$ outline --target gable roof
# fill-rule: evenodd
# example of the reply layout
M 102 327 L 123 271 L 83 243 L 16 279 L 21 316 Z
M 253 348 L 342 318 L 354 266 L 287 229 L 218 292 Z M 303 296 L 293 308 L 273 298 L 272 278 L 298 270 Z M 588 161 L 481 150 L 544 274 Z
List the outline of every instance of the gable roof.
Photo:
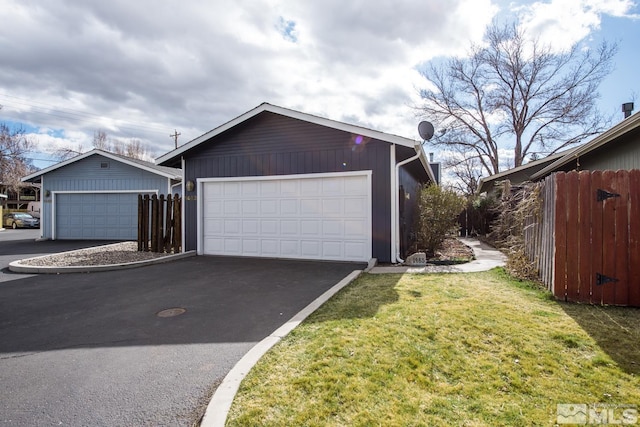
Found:
M 481 177 L 478 182 L 476 193 L 478 194 L 489 191 L 495 183 L 509 178 L 517 174 L 522 174 L 530 179 L 531 175 L 562 157 L 566 154 L 574 150 L 574 148 L 568 150 L 550 155 L 544 158 L 532 161 L 528 163 L 487 177 Z
M 532 180 L 537 180 L 546 176 L 556 171 L 568 163 L 574 160 L 608 144 L 627 133 L 640 127 L 640 111 L 626 118 L 608 130 L 602 133 L 590 141 L 574 149 L 567 153 L 562 157 L 543 169 L 532 175 Z
M 263 103 L 255 108 L 194 139 L 183 145 L 157 158 L 156 163 L 161 164 L 173 160 L 177 157 L 206 141 L 265 111 L 308 122 L 339 130 L 345 131 L 380 140 L 390 143 L 412 148 L 416 145 L 415 141 L 411 139 L 389 134 L 382 132 L 325 118 L 281 107 L 267 103 Z
M 26 176 L 21 179 L 22 182 L 36 182 L 40 180 L 41 176 L 45 174 L 66 166 L 94 155 L 99 155 L 128 165 L 137 168 L 171 179 L 178 180 L 182 178 L 182 171 L 180 169 L 157 165 L 153 163 L 124 156 L 97 149 L 94 149 L 88 152 L 80 154 L 70 159 L 61 162 Z

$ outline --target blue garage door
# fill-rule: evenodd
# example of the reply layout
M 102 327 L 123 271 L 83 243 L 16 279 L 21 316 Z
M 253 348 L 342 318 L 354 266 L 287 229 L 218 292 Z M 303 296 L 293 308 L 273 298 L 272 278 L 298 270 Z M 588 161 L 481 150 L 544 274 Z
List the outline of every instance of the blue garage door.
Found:
M 56 239 L 103 240 L 137 240 L 137 193 L 108 193 L 86 194 L 57 194 L 56 199 Z

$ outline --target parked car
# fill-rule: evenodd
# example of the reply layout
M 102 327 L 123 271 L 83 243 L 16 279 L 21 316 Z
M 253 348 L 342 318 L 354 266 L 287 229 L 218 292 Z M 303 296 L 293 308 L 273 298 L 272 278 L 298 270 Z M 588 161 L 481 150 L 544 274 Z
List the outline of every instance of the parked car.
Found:
M 27 213 L 19 212 L 9 213 L 3 216 L 3 227 L 9 227 L 14 229 L 19 228 L 40 228 L 40 220 Z

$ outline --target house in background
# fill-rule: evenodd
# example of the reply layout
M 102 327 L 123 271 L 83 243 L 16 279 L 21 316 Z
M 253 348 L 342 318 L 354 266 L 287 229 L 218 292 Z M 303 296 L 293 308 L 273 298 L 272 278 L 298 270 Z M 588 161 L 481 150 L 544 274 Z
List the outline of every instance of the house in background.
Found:
M 509 180 L 513 186 L 528 181 L 537 181 L 555 172 L 565 172 L 573 170 L 625 170 L 640 169 L 640 112 L 628 117 L 583 145 L 553 155 L 485 178 L 480 178 L 477 193 L 491 192 L 496 183 L 505 180 Z
M 40 185 L 36 183 L 32 183 L 26 184 L 17 190 L 10 188 L 6 185 L 0 183 L 0 192 L 6 196 L 5 207 L 8 210 L 21 210 L 26 211 L 30 203 L 32 203 L 40 201 Z
M 382 262 L 395 262 L 407 253 L 417 188 L 420 184 L 436 181 L 421 144 L 408 139 L 264 103 L 259 106 L 158 158 L 157 164 L 183 169 L 183 248 L 203 254 L 324 260 L 368 261 L 373 257 Z
M 149 162 L 134 159 L 96 149 L 49 167 L 22 178 L 23 182 L 37 183 L 41 185 L 42 202 L 41 207 L 41 238 L 50 239 L 95 240 L 137 240 L 137 194 L 170 194 L 181 179 L 181 170 L 157 165 Z
M 628 117 L 588 142 L 572 150 L 543 169 L 531 175 L 532 180 L 539 180 L 555 172 L 577 170 L 625 170 L 640 169 L 640 112 Z
M 513 185 L 517 185 L 531 180 L 532 175 L 549 166 L 550 164 L 564 156 L 568 152 L 574 149 L 569 150 L 554 154 L 541 159 L 535 160 L 520 166 L 486 177 L 481 177 L 478 182 L 476 194 L 486 193 L 490 193 L 496 190 L 500 182 L 507 180 Z

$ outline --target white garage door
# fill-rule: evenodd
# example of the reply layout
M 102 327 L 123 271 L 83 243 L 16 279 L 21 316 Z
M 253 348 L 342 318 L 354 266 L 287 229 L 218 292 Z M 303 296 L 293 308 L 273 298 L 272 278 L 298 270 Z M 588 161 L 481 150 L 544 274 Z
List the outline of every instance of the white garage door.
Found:
M 204 179 L 199 182 L 199 202 L 202 215 L 199 224 L 199 252 L 203 254 L 324 260 L 367 261 L 371 258 L 371 193 L 370 172 L 358 173 L 297 175 L 275 177 L 222 179 Z
M 100 240 L 137 240 L 137 193 L 62 193 L 55 196 L 55 239 Z

